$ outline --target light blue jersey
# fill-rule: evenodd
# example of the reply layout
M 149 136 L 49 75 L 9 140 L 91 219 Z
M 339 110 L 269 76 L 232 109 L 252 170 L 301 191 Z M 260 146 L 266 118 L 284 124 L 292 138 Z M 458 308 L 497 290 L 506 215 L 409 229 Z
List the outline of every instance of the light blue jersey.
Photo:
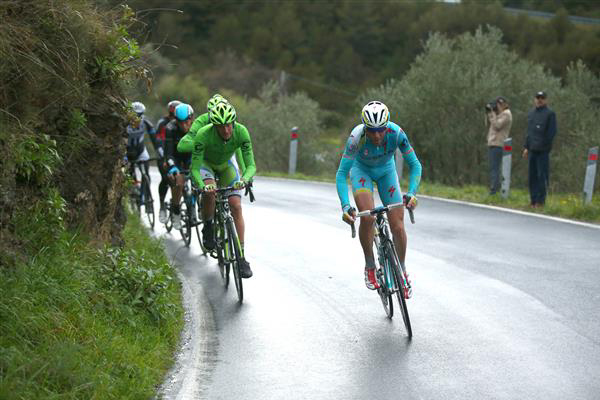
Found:
M 401 202 L 402 198 L 395 167 L 394 156 L 396 149 L 400 149 L 410 169 L 408 195 L 416 195 L 420 181 L 422 167 L 403 130 L 396 123 L 388 122 L 382 145 L 378 147 L 367 138 L 364 124 L 357 125 L 352 131 L 346 145 L 336 176 L 337 191 L 342 207 L 349 205 L 348 191 L 346 178 L 350 172 L 353 189 L 354 193 L 365 191 L 373 192 L 373 180 L 377 185 L 381 200 L 384 205 Z

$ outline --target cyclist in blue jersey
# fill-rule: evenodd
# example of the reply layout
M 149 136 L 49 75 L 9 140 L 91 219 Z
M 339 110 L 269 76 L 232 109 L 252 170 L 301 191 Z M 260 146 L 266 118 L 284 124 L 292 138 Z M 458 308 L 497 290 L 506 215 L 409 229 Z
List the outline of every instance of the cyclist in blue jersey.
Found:
M 396 149 L 400 149 L 410 169 L 409 186 L 405 203 L 407 207 L 413 209 L 417 204 L 416 194 L 421 178 L 421 165 L 403 130 L 396 124 L 389 120 L 389 112 L 384 103 L 377 101 L 371 101 L 362 108 L 362 123 L 353 128 L 345 148 L 336 176 L 337 190 L 343 212 L 343 220 L 350 224 L 354 223 L 356 210 L 350 205 L 346 178 L 350 172 L 354 199 L 359 211 L 374 209 L 373 191 L 375 182 L 383 205 L 398 203 L 403 201 L 395 165 L 394 156 Z M 374 216 L 361 217 L 359 236 L 365 259 L 365 285 L 372 290 L 379 288 L 375 273 L 375 261 L 373 251 L 374 229 Z M 404 208 L 394 208 L 388 212 L 388 218 L 400 262 L 404 268 L 407 240 L 404 224 Z M 405 277 L 410 286 L 404 295 L 408 299 L 412 294 L 408 277 Z

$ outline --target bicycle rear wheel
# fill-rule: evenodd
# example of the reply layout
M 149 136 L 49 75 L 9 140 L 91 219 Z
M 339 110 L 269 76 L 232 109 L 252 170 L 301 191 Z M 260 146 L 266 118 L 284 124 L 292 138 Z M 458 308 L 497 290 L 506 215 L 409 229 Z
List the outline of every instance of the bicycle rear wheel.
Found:
M 155 224 L 155 216 L 153 206 L 153 200 L 150 187 L 149 182 L 145 177 L 142 185 L 144 188 L 144 192 L 145 194 L 144 199 L 145 213 L 149 223 L 152 229 L 154 228 Z
M 181 227 L 180 232 L 183 240 L 186 247 L 189 247 L 191 240 L 191 211 L 188 207 L 185 201 L 182 201 L 180 207 Z
M 387 286 L 386 285 L 386 278 L 385 280 L 383 269 L 381 268 L 376 271 L 377 274 L 382 274 L 379 280 L 382 284 L 380 288 L 377 291 L 379 295 L 385 312 L 388 318 L 392 319 L 394 312 L 392 295 Z
M 386 243 L 386 251 L 388 260 L 389 260 L 392 271 L 394 281 L 397 289 L 396 294 L 400 308 L 400 309 L 407 332 L 409 338 L 412 338 L 412 328 L 408 311 L 407 306 L 406 300 L 404 297 L 404 280 L 400 268 L 396 253 L 390 242 Z
M 243 288 L 242 279 L 240 271 L 240 264 L 242 260 L 242 256 L 238 238 L 233 221 L 228 221 L 227 224 L 229 248 L 231 259 L 231 265 L 233 270 L 234 276 L 234 281 L 236 286 L 236 290 L 238 295 L 238 302 L 241 304 L 243 301 Z

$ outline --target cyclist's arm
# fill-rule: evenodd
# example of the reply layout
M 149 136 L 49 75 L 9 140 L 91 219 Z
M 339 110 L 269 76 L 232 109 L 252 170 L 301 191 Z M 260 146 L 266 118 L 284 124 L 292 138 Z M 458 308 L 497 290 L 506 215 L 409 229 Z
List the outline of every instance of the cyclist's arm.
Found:
M 352 135 L 347 141 L 346 146 L 339 165 L 336 175 L 336 188 L 342 209 L 347 206 L 350 206 L 348 191 L 348 185 L 346 179 L 351 168 L 358 153 L 358 146 L 354 137 Z
M 165 160 L 170 166 L 174 165 L 175 159 L 174 161 L 175 147 L 175 133 L 173 129 L 172 130 L 170 124 L 166 126 L 165 145 L 165 155 L 164 153 Z
M 244 166 L 244 172 L 242 176 L 242 179 L 248 182 L 252 179 L 256 172 L 256 168 L 253 154 L 251 141 L 248 133 L 247 132 L 242 142 L 241 147 L 242 158 Z
M 193 151 L 194 143 L 194 138 L 195 134 L 190 131 L 188 133 L 181 138 L 177 146 L 177 151 L 181 152 L 182 153 L 189 153 Z
M 241 148 L 237 148 L 239 149 L 236 149 L 235 154 L 236 159 L 239 169 L 240 174 L 243 175 L 245 172 L 246 168 L 245 163 L 242 152 Z
M 204 135 L 200 134 L 196 134 L 193 140 L 193 148 L 191 162 L 191 167 L 190 165 L 192 179 L 196 184 L 200 190 L 203 190 L 205 186 L 200 172 L 200 168 L 202 165 L 204 160 L 205 144 Z
M 193 122 L 188 132 L 179 142 L 177 149 L 179 152 L 186 153 L 190 153 L 193 151 L 194 143 L 194 138 L 200 129 L 206 126 L 210 123 L 208 113 L 204 113 L 196 118 Z
M 161 144 L 157 139 L 156 136 L 156 132 L 157 132 L 151 122 L 144 117 L 142 121 L 142 122 L 145 126 L 145 129 L 149 136 L 155 151 L 159 156 L 159 157 L 163 157 L 164 153 L 164 150 Z
M 421 163 L 418 159 L 414 150 L 410 144 L 406 135 L 402 133 L 403 137 L 400 138 L 398 147 L 403 154 L 403 158 L 409 166 L 409 187 L 406 195 L 414 196 L 417 192 L 420 184 L 422 169 Z

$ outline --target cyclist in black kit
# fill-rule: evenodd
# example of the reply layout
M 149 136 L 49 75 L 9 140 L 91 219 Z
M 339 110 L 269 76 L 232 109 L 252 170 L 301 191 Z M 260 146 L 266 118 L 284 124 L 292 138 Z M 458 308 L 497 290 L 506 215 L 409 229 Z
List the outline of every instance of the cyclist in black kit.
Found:
M 182 153 L 177 150 L 177 146 L 182 137 L 186 135 L 192 125 L 194 110 L 189 104 L 180 103 L 175 109 L 175 119 L 168 123 L 166 130 L 166 149 L 165 156 L 168 170 L 167 174 L 172 185 L 171 214 L 174 229 L 181 229 L 180 204 L 185 180 L 185 176 L 181 174 L 181 170 L 188 170 L 191 160 L 191 153 Z
M 165 159 L 158 163 L 158 168 L 161 175 L 161 181 L 159 185 L 159 194 L 160 202 L 159 221 L 163 223 L 167 222 L 167 214 L 164 199 L 169 188 L 168 167 Z M 156 132 L 156 138 L 165 148 L 167 126 L 175 117 L 175 109 L 181 102 L 177 100 L 174 100 L 168 103 L 168 115 L 161 117 L 157 123 Z

